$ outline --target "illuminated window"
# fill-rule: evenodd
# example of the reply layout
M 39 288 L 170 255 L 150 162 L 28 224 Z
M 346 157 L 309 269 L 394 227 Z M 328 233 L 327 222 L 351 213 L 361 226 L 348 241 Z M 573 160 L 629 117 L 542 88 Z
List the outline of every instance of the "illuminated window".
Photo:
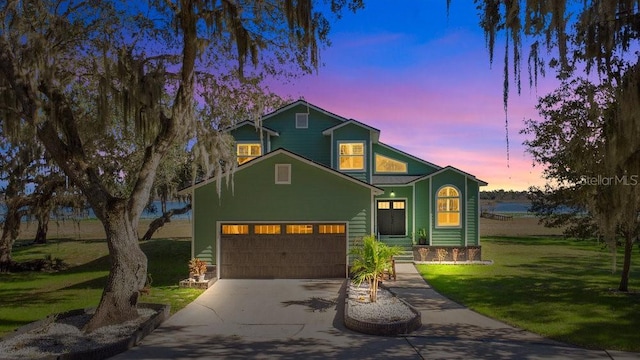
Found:
M 261 148 L 261 143 L 237 143 L 237 161 L 239 165 L 251 160 L 262 155 Z
M 290 225 L 286 225 L 286 233 L 289 234 L 312 234 L 313 232 L 313 225 L 309 224 L 297 225 L 299 224 L 294 224 Z
M 272 224 L 266 225 L 254 225 L 254 233 L 257 234 L 280 234 L 281 232 L 281 225 L 278 224 L 274 225 L 270 225 Z
M 225 235 L 232 234 L 230 235 L 248 234 L 249 232 L 249 226 L 247 225 L 235 224 L 231 224 L 227 225 L 222 225 L 222 234 L 227 234 Z
M 408 173 L 407 163 L 396 160 L 379 154 L 375 154 L 375 171 L 378 173 Z
M 364 148 L 364 142 L 356 142 L 352 143 L 339 143 L 339 170 L 364 170 L 365 159 Z
M 461 225 L 460 204 L 460 194 L 456 188 L 449 186 L 445 186 L 438 191 L 437 196 L 437 226 L 448 227 L 456 227 Z
M 323 224 L 319 225 L 318 230 L 320 234 L 344 234 L 345 232 L 345 225 L 343 224 Z
M 390 209 L 391 203 L 390 201 L 378 201 L 377 205 L 378 209 Z

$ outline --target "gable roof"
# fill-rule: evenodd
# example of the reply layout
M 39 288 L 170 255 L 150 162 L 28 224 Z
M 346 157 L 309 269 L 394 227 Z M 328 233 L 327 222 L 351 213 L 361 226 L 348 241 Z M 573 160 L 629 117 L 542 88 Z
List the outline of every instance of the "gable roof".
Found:
M 297 106 L 302 105 L 306 106 L 308 109 L 312 109 L 339 120 L 343 122 L 349 120 L 345 118 L 336 114 L 330 112 L 314 105 L 304 100 L 300 99 L 300 100 L 295 101 L 284 106 L 269 113 L 262 116 L 263 121 L 279 114 Z
M 469 179 L 476 182 L 481 186 L 486 186 L 489 184 L 488 183 L 482 180 L 476 178 L 475 176 L 451 166 L 447 166 L 439 170 L 430 174 L 423 176 L 411 182 L 412 183 L 418 182 L 418 181 L 436 176 L 447 171 L 452 171 L 464 176 Z
M 384 193 L 384 190 L 368 183 L 348 175 L 346 175 L 336 170 L 308 159 L 283 148 L 279 148 L 266 154 L 249 161 L 238 166 L 234 172 L 235 173 L 242 171 L 279 154 L 283 154 L 306 164 L 317 168 L 349 181 L 370 189 L 374 192 L 375 195 L 380 195 Z M 227 176 L 229 174 L 223 174 L 220 176 L 215 176 L 178 191 L 179 194 L 183 194 L 214 182 Z
M 377 145 L 381 146 L 398 153 L 413 159 L 414 160 L 424 164 L 435 168 L 436 169 L 442 169 L 442 167 L 413 155 L 396 148 L 384 143 L 378 141 Z
M 330 135 L 336 130 L 345 126 L 352 124 L 370 131 L 372 141 L 377 144 L 379 140 L 380 130 L 353 119 L 350 119 L 327 129 L 322 132 L 323 135 Z
M 278 132 L 265 126 L 261 125 L 258 128 L 255 123 L 255 122 L 249 120 L 245 120 L 235 124 L 236 125 L 224 129 L 224 131 L 232 131 L 245 126 L 251 126 L 255 128 L 257 130 L 261 130 L 266 132 L 270 135 L 275 136 L 279 136 Z

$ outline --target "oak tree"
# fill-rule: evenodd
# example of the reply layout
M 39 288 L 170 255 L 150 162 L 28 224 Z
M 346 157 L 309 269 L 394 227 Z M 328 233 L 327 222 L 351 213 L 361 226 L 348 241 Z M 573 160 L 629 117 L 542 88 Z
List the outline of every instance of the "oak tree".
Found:
M 21 121 L 31 128 L 55 162 L 82 192 L 104 227 L 108 243 L 111 268 L 98 308 L 84 330 L 91 331 L 104 325 L 123 322 L 137 317 L 136 303 L 147 278 L 147 258 L 139 247 L 137 230 L 140 216 L 148 201 L 158 166 L 174 144 L 195 141 L 196 158 L 210 174 L 233 169 L 232 139 L 209 128 L 206 120 L 195 116 L 197 108 L 217 103 L 212 97 L 232 97 L 235 89 L 263 87 L 264 79 L 311 71 L 318 66 L 318 51 L 326 42 L 329 29 L 327 16 L 348 7 L 354 10 L 363 5 L 358 0 L 331 0 L 328 7 L 320 8 L 312 0 L 151 0 L 139 2 L 120 2 L 116 0 L 12 0 L 0 7 L 0 99 L 1 119 L 12 129 Z M 262 104 L 255 102 L 251 105 L 258 111 Z

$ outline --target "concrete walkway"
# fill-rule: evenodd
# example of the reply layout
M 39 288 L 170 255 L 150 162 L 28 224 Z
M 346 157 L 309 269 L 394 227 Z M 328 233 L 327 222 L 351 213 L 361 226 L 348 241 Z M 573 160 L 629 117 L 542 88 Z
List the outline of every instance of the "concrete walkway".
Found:
M 433 290 L 422 278 L 413 264 L 401 263 L 396 265 L 397 281 L 386 282 L 385 285 L 398 296 L 404 299 L 421 312 L 423 327 L 406 337 L 423 359 L 572 359 L 640 359 L 640 353 L 629 353 L 613 351 L 588 350 L 546 339 L 538 335 L 515 328 L 506 324 L 481 315 L 452 301 Z
M 334 280 L 220 280 L 189 305 L 175 314 L 145 339 L 141 345 L 115 357 L 114 359 L 332 359 L 610 359 L 640 359 L 640 354 L 609 351 L 587 350 L 548 340 L 480 315 L 445 298 L 429 287 L 412 264 L 397 264 L 398 280 L 384 283 L 387 287 L 418 309 L 422 315 L 423 328 L 406 336 L 396 337 L 380 337 L 361 334 L 346 329 L 343 324 L 346 281 L 340 279 Z

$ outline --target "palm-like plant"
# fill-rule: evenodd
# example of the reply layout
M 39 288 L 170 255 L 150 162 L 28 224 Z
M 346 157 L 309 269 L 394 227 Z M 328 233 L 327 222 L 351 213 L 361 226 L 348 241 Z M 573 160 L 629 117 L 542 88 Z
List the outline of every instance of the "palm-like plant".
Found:
M 378 280 L 382 277 L 385 269 L 389 269 L 391 266 L 392 257 L 399 254 L 401 250 L 399 247 L 391 247 L 375 239 L 373 235 L 363 237 L 362 246 L 358 246 L 353 249 L 352 253 L 355 257 L 353 262 L 352 269 L 354 276 L 354 281 L 359 285 L 365 280 L 369 282 L 370 286 L 370 299 L 372 303 L 377 301 Z

